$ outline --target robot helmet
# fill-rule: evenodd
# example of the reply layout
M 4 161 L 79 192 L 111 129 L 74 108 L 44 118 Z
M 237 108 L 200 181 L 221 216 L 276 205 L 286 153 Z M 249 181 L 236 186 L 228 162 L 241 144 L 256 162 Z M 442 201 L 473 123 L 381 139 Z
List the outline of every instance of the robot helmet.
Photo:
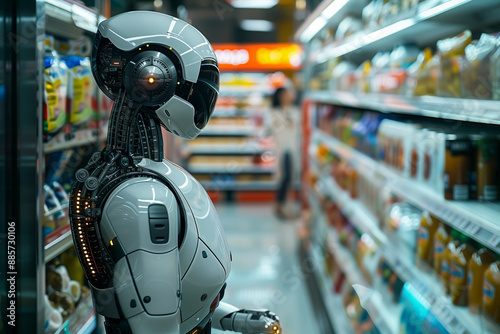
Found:
M 158 12 L 139 11 L 122 13 L 100 23 L 94 43 L 92 57 L 92 71 L 99 87 L 107 96 L 114 100 L 120 92 L 125 92 L 132 100 L 154 112 L 168 131 L 184 139 L 194 139 L 206 125 L 214 110 L 219 90 L 219 71 L 215 53 L 207 39 L 196 28 L 181 20 Z

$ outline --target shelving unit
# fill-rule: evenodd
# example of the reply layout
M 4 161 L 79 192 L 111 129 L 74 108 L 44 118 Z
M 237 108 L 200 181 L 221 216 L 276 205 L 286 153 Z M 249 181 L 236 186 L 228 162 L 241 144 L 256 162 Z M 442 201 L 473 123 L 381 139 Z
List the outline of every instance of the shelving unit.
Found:
M 367 93 L 363 94 L 339 91 L 332 92 L 328 91 L 315 91 L 308 93 L 307 98 L 318 103 L 325 103 L 349 107 L 369 109 L 385 113 L 393 113 L 406 114 L 451 120 L 475 122 L 479 123 L 500 125 L 500 105 L 498 101 L 467 99 L 446 98 L 430 96 L 426 96 L 411 98 L 399 95 Z
M 417 267 L 408 261 L 404 255 L 407 253 L 405 246 L 396 239 L 389 236 L 379 228 L 377 221 L 369 211 L 359 202 L 350 198 L 349 194 L 341 189 L 329 175 L 322 173 L 322 182 L 324 182 L 324 189 L 328 189 L 329 194 L 334 202 L 341 208 L 343 213 L 352 221 L 359 230 L 371 236 L 376 242 L 385 257 L 400 278 L 413 285 L 426 301 L 432 306 L 431 311 L 451 333 L 475 333 L 476 328 L 481 328 L 480 320 L 478 316 L 471 314 L 464 308 L 457 307 L 452 304 L 450 298 L 445 295 L 443 285 L 436 276 L 431 273 Z M 339 258 L 348 259 L 353 257 L 345 250 L 339 250 L 339 246 L 331 242 L 335 254 L 339 254 Z M 347 259 L 348 262 L 341 265 L 350 273 L 356 265 Z M 334 230 L 328 230 L 330 240 L 337 240 L 338 236 Z M 393 325 L 385 324 L 391 328 L 398 328 Z M 398 319 L 393 319 L 386 322 L 393 322 Z M 395 333 L 396 329 L 388 332 Z M 490 323 L 490 327 L 496 326 Z
M 26 315 L 19 313 L 17 318 L 23 322 L 18 329 L 22 332 L 44 333 L 45 319 L 44 296 L 46 292 L 45 265 L 55 259 L 74 245 L 69 224 L 59 223 L 59 228 L 43 238 L 42 225 L 44 217 L 49 217 L 61 210 L 67 211 L 67 205 L 59 206 L 43 215 L 43 184 L 47 167 L 44 162 L 54 152 L 70 150 L 84 146 L 99 144 L 105 137 L 105 130 L 98 128 L 97 121 L 91 121 L 92 125 L 74 130 L 67 125 L 49 141 L 44 143 L 42 127 L 43 114 L 42 110 L 44 85 L 43 79 L 44 67 L 44 39 L 46 34 L 65 40 L 79 40 L 79 55 L 90 54 L 92 47 L 92 38 L 96 33 L 98 23 L 104 19 L 96 10 L 87 7 L 81 2 L 58 0 L 35 1 L 32 13 L 28 16 L 17 19 L 21 22 L 29 22 L 29 27 L 18 30 L 23 37 L 29 38 L 32 34 L 36 35 L 33 41 L 23 40 L 23 48 L 32 44 L 34 48 L 33 52 L 19 61 L 18 65 L 35 69 L 36 81 L 25 75 L 22 80 L 36 83 L 36 94 L 31 94 L 29 90 L 19 89 L 20 99 L 35 101 L 37 108 L 29 108 L 31 115 L 25 115 L 18 121 L 25 126 L 29 123 L 24 117 L 37 119 L 36 129 L 29 129 L 38 135 L 35 142 L 30 143 L 30 150 L 37 150 L 35 156 L 23 157 L 24 161 L 36 161 L 36 179 L 29 178 L 31 186 L 20 187 L 34 192 L 33 188 L 39 189 L 31 211 L 37 216 L 33 219 L 19 219 L 27 226 L 28 221 L 34 221 L 29 231 L 20 231 L 20 235 L 34 235 L 37 243 L 23 241 L 23 246 L 18 255 L 23 257 L 23 263 L 27 263 L 29 244 L 34 244 L 35 260 L 33 267 L 37 267 L 37 272 L 30 276 L 20 275 L 21 280 L 28 280 L 38 288 L 29 291 L 24 288 L 29 285 L 20 281 L 20 294 L 23 300 L 30 300 L 31 304 L 19 305 L 18 309 L 35 310 L 35 314 Z M 77 305 L 76 310 L 55 333 L 91 334 L 96 326 L 96 315 L 92 305 L 92 296 L 88 293 Z M 27 1 L 19 1 L 20 8 L 28 8 Z M 28 108 L 17 108 L 22 111 Z M 20 144 L 17 148 L 23 150 Z M 26 172 L 23 177 L 27 178 Z
M 479 1 L 469 0 L 448 0 L 431 7 L 425 1 L 420 4 L 416 15 L 379 28 L 373 31 L 362 31 L 341 41 L 335 42 L 310 55 L 309 61 L 313 63 L 320 63 L 332 58 L 344 56 L 354 61 L 362 61 L 371 57 L 378 51 L 391 48 L 396 44 L 402 41 L 409 40 L 416 41 L 419 46 L 426 46 L 437 41 L 438 39 L 459 33 L 465 29 L 480 26 L 484 26 L 498 21 L 494 15 L 499 11 L 496 0 L 483 0 Z M 343 7 L 337 8 L 331 20 L 339 20 L 345 15 L 341 9 L 348 6 L 350 11 L 360 16 L 363 6 L 359 5 L 355 9 L 355 1 L 337 1 L 341 3 L 345 3 Z M 322 16 L 321 12 L 318 17 Z
M 361 201 L 354 199 L 336 183 L 328 168 L 324 167 L 313 152 L 319 144 L 358 172 L 373 176 L 383 184 L 378 191 L 387 190 L 396 197 L 432 215 L 458 231 L 500 254 L 500 202 L 448 201 L 415 181 L 404 177 L 396 170 L 360 152 L 338 139 L 316 128 L 322 116 L 320 110 L 334 113 L 338 108 L 341 116 L 351 113 L 361 116 L 364 112 L 389 114 L 389 118 L 402 119 L 417 119 L 434 124 L 470 122 L 477 128 L 482 126 L 490 130 L 500 125 L 500 105 L 499 101 L 431 96 L 409 97 L 402 95 L 375 93 L 360 93 L 361 88 L 350 91 L 326 90 L 328 75 L 338 61 L 349 61 L 355 67 L 382 51 L 389 51 L 402 42 L 415 42 L 419 48 L 435 47 L 437 41 L 457 34 L 469 28 L 473 33 L 488 32 L 490 27 L 499 25 L 500 9 L 498 1 L 450 0 L 437 1 L 431 0 L 420 2 L 416 8 L 391 17 L 388 22 L 377 21 L 378 27 L 365 29 L 340 40 L 331 40 L 332 32 L 346 16 L 351 15 L 360 18 L 363 7 L 370 1 L 344 0 L 324 0 L 298 30 L 294 38 L 306 45 L 305 83 L 314 81 L 314 85 L 306 84 L 304 111 L 308 118 L 304 125 L 307 145 L 303 148 L 304 164 L 307 172 L 304 183 L 311 183 L 305 200 L 312 213 L 312 221 L 323 222 L 310 225 L 311 248 L 319 247 L 325 235 L 330 248 L 343 272 L 350 277 L 349 284 L 356 284 L 356 263 L 351 261 L 352 255 L 339 241 L 338 231 L 328 225 L 328 217 L 322 205 L 330 200 L 359 233 L 369 235 L 376 243 L 377 249 L 397 276 L 429 305 L 430 313 L 451 333 L 500 333 L 499 327 L 482 317 L 470 313 L 466 307 L 456 307 L 446 294 L 441 279 L 431 270 L 417 265 L 408 259 L 410 248 L 394 235 L 382 228 L 379 219 Z M 402 307 L 386 302 L 383 293 L 371 303 L 361 302 L 381 333 L 398 333 Z M 329 314 L 344 306 L 326 291 L 323 298 Z M 335 332 L 348 333 L 353 329 L 344 328 L 344 319 L 331 317 Z M 328 281 L 329 277 L 318 262 L 317 281 Z M 341 132 L 342 125 L 340 119 L 334 131 Z
M 48 142 L 44 144 L 44 153 L 48 154 L 53 152 L 65 150 L 82 146 L 92 144 L 98 143 L 101 139 L 99 135 L 99 130 L 95 129 L 82 129 L 69 134 L 61 133 L 59 134 Z
M 500 254 L 500 227 L 497 222 L 500 221 L 500 203 L 484 203 L 473 201 L 461 202 L 445 200 L 427 189 L 422 187 L 414 181 L 403 178 L 395 171 L 375 161 L 338 140 L 317 130 L 313 135 L 313 140 L 318 140 L 328 145 L 334 152 L 347 161 L 351 161 L 362 168 L 366 168 L 381 174 L 385 177 L 388 186 L 393 193 L 420 208 L 429 212 L 445 222 L 450 226 L 460 231 L 481 243 L 488 246 L 493 250 Z
M 184 159 L 183 165 L 195 178 L 199 179 L 207 190 L 218 192 L 224 196 L 213 197 L 213 201 L 221 197 L 231 201 L 240 194 L 255 194 L 269 197 L 277 189 L 277 181 L 274 176 L 276 168 L 275 164 L 268 160 L 274 158 L 274 146 L 271 140 L 265 137 L 265 121 L 267 109 L 268 95 L 273 91 L 267 84 L 267 75 L 263 73 L 226 73 L 222 72 L 221 77 L 220 97 L 212 118 L 206 127 L 195 140 L 184 142 L 181 152 Z

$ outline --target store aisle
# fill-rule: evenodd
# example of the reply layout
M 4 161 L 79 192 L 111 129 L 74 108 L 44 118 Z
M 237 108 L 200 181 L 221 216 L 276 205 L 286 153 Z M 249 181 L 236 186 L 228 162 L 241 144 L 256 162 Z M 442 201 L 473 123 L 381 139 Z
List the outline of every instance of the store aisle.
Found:
M 280 318 L 284 334 L 318 334 L 319 330 L 316 323 L 306 285 L 297 256 L 297 223 L 281 221 L 274 217 L 271 205 L 254 204 L 250 205 L 234 204 L 221 204 L 216 206 L 233 255 L 232 270 L 229 279 L 224 301 L 243 308 L 266 308 L 274 311 Z M 215 334 L 228 333 L 214 330 Z

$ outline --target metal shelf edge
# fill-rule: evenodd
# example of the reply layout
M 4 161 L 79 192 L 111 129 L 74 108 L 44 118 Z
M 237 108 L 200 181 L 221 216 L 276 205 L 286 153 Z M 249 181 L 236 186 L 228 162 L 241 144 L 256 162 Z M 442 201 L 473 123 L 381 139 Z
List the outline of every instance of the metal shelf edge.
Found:
M 63 252 L 69 248 L 73 245 L 73 241 L 72 237 L 71 230 L 69 230 L 52 242 L 44 246 L 44 262 L 47 263 Z
M 489 124 L 500 125 L 500 101 L 439 97 L 430 96 L 416 97 L 406 97 L 401 95 L 397 95 L 378 93 L 372 93 L 358 94 L 341 91 L 315 91 L 307 94 L 308 98 L 314 101 L 322 103 L 338 104 L 349 107 L 364 108 L 386 113 L 393 113 L 406 114 L 436 118 Z M 451 110 L 454 112 L 448 112 L 445 110 Z

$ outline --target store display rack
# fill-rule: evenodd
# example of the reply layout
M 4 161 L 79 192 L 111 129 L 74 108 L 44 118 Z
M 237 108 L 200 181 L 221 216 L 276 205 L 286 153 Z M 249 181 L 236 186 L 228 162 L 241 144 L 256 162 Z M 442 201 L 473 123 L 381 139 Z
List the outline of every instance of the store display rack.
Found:
M 61 228 L 48 235 L 45 240 L 46 242 L 44 249 L 44 255 L 45 263 L 49 262 L 72 246 L 73 246 L 73 241 L 71 231 L 69 225 L 66 225 Z
M 337 262 L 342 269 L 348 282 L 356 289 L 360 296 L 362 305 L 370 315 L 379 331 L 383 334 L 390 334 L 397 333 L 398 329 L 398 320 L 394 315 L 400 312 L 399 308 L 395 305 L 390 305 L 384 302 L 381 293 L 371 288 L 363 277 L 358 268 L 352 254 L 343 245 L 339 243 L 339 236 L 335 230 L 327 226 L 327 220 L 323 211 L 322 212 L 316 199 L 311 193 L 317 194 L 318 190 L 309 188 L 309 202 L 319 223 L 319 228 L 327 237 L 327 246 L 335 256 Z M 317 260 L 321 258 L 318 249 L 311 255 L 315 261 L 315 272 L 319 286 L 323 286 L 323 295 L 329 297 L 326 302 L 330 304 L 328 309 L 334 329 L 336 333 L 354 333 L 352 329 L 341 301 L 341 296 L 328 290 L 328 288 L 333 286 L 332 279 L 325 273 L 323 268 Z M 321 243 L 316 241 L 316 245 Z
M 265 166 L 237 164 L 230 164 L 218 163 L 208 164 L 195 163 L 197 164 L 188 165 L 187 169 L 190 173 L 195 174 L 205 174 L 209 173 L 216 174 L 220 173 L 225 174 L 237 173 L 246 174 L 270 174 L 275 172 L 274 166 Z
M 390 233 L 381 228 L 378 219 L 359 201 L 350 197 L 349 193 L 343 190 L 323 167 L 314 153 L 318 143 L 359 172 L 366 171 L 378 179 L 384 180 L 384 188 L 399 198 L 429 213 L 444 222 L 449 226 L 500 254 L 500 202 L 448 201 L 415 181 L 405 178 L 393 168 L 373 159 L 334 137 L 316 128 L 317 120 L 316 110 L 318 106 L 327 105 L 398 115 L 409 115 L 428 118 L 428 122 L 472 122 L 477 127 L 482 126 L 488 129 L 500 125 L 500 106 L 498 101 L 430 96 L 410 97 L 391 94 L 358 92 L 330 90 L 310 90 L 306 88 L 304 110 L 309 116 L 304 125 L 307 145 L 303 152 L 305 158 L 304 165 L 315 175 L 316 185 L 309 185 L 307 200 L 310 205 L 313 221 L 322 221 L 324 226 L 310 225 L 311 248 L 318 247 L 327 235 L 328 246 L 351 284 L 355 283 L 357 266 L 348 250 L 340 243 L 335 229 L 328 226 L 327 214 L 320 205 L 325 198 L 332 200 L 359 232 L 370 236 L 395 274 L 426 301 L 432 314 L 441 322 L 450 333 L 477 333 L 484 323 L 496 333 L 500 332 L 498 326 L 469 312 L 467 308 L 453 305 L 450 297 L 446 295 L 441 279 L 431 270 L 408 261 L 408 247 Z M 324 0 L 298 30 L 295 39 L 307 44 L 305 76 L 304 83 L 316 79 L 320 82 L 310 86 L 324 89 L 329 66 L 334 66 L 339 58 L 356 66 L 373 57 L 377 52 L 393 50 L 394 46 L 406 41 L 413 42 L 420 48 L 435 47 L 437 41 L 460 33 L 467 29 L 475 32 L 486 32 L 499 23 L 500 8 L 497 0 L 427 0 L 419 2 L 418 7 L 387 17 L 388 22 L 373 28 L 368 28 L 341 39 L 333 40 L 335 27 L 348 15 L 361 18 L 363 7 L 370 1 L 346 0 Z M 374 307 L 369 303 L 363 305 L 381 333 L 398 333 L 401 310 L 384 303 Z M 326 291 L 322 295 L 327 314 L 342 309 L 343 305 L 335 302 L 336 297 Z M 346 324 L 343 318 L 331 318 L 337 332 L 348 333 L 353 329 L 341 328 Z M 320 281 L 329 280 L 320 263 L 316 273 Z M 319 70 L 324 72 L 313 77 Z
M 482 25 L 497 21 L 492 12 L 498 10 L 498 2 L 494 0 L 483 0 L 479 1 L 469 0 L 448 0 L 431 7 L 426 2 L 430 3 L 433 1 L 425 1 L 420 4 L 416 15 L 406 19 L 397 21 L 387 26 L 371 31 L 363 31 L 348 37 L 344 40 L 333 43 L 310 55 L 309 61 L 313 63 L 320 63 L 335 57 L 346 56 L 352 60 L 360 61 L 370 58 L 378 51 L 391 48 L 396 44 L 405 40 L 415 40 L 420 46 L 430 44 L 441 38 L 459 33 L 465 29 L 477 26 L 478 22 Z M 354 1 L 340 1 L 340 6 L 331 18 L 335 20 L 343 17 L 343 11 L 339 10 L 344 6 L 349 6 L 351 12 L 357 11 L 360 17 L 363 6 L 351 7 L 358 4 Z M 476 19 L 480 15 L 481 19 Z
M 37 1 L 37 16 L 40 33 L 40 38 L 43 42 L 43 33 L 69 40 L 87 41 L 88 45 L 82 46 L 79 52 L 90 54 L 92 43 L 92 38 L 97 31 L 98 23 L 105 19 L 96 10 L 89 8 L 79 2 L 58 0 Z M 74 149 L 82 146 L 98 144 L 105 139 L 106 129 L 94 128 L 97 122 L 93 122 L 93 126 L 81 126 L 77 130 L 71 129 L 66 124 L 66 128 L 47 142 L 40 146 L 42 160 L 45 155 L 56 152 Z M 87 334 L 93 332 L 97 324 L 95 312 L 93 308 L 91 294 L 86 294 L 78 304 L 75 311 L 62 326 L 55 333 L 68 333 Z M 43 252 L 41 258 L 44 264 L 48 264 L 74 245 L 69 223 L 66 223 L 48 235 L 41 246 Z M 45 213 L 46 218 L 57 212 L 63 210 L 67 212 L 67 205 L 57 207 L 50 211 Z M 45 322 L 45 314 L 43 306 L 38 312 L 37 317 Z M 38 171 L 40 180 L 45 180 L 44 171 L 43 165 Z M 38 74 L 44 72 L 43 61 L 37 62 L 41 67 L 37 69 Z M 43 328 L 33 328 L 33 332 L 43 332 Z M 38 223 L 41 230 L 43 217 L 39 217 Z M 38 53 L 37 57 L 43 58 L 43 53 Z M 45 284 L 44 277 L 38 284 Z M 43 294 L 36 298 L 43 301 Z M 38 101 L 38 105 L 42 105 L 42 101 Z M 43 213 L 43 209 L 37 211 Z M 46 290 L 41 289 L 40 293 Z
M 324 184 L 323 189 L 328 189 L 330 197 L 341 209 L 346 216 L 359 230 L 371 236 L 383 253 L 384 257 L 390 264 L 392 268 L 403 281 L 410 283 L 431 306 L 431 312 L 451 333 L 468 334 L 475 333 L 475 329 L 481 328 L 481 319 L 477 316 L 469 313 L 466 309 L 454 306 L 445 294 L 441 284 L 437 278 L 429 272 L 420 269 L 408 262 L 404 255 L 407 252 L 403 245 L 393 238 L 389 238 L 378 226 L 376 219 L 359 201 L 351 199 L 348 193 L 342 190 L 328 174 L 322 172 L 321 179 Z M 398 316 L 401 311 L 395 306 L 387 311 L 388 304 L 373 306 L 365 302 L 365 307 L 372 317 L 379 330 L 385 333 L 397 333 L 398 323 Z M 338 254 L 338 258 L 345 259 L 352 257 L 347 250 L 339 250 L 339 246 L 334 241 L 339 239 L 334 230 L 330 229 L 328 233 L 330 247 L 334 247 L 334 254 Z M 356 271 L 356 264 L 352 262 L 346 262 L 340 261 L 340 265 L 347 273 Z M 381 314 L 393 314 L 377 320 L 376 313 L 372 314 L 370 310 L 376 310 Z M 322 212 L 320 212 L 322 220 L 326 222 Z M 315 202 L 315 198 L 311 198 L 310 202 Z M 495 326 L 490 324 L 491 328 Z
M 413 97 L 412 98 L 399 95 L 387 94 L 363 93 L 355 93 L 339 91 L 314 91 L 307 94 L 307 98 L 318 103 L 325 103 L 339 105 L 347 107 L 362 108 L 387 113 L 393 113 L 406 114 L 451 120 L 475 122 L 479 123 L 500 125 L 500 105 L 497 101 L 469 99 L 448 98 L 431 96 Z
M 445 200 L 427 189 L 422 187 L 417 182 L 403 178 L 395 171 L 370 158 L 338 140 L 316 129 L 313 135 L 313 139 L 325 143 L 328 147 L 342 158 L 356 166 L 374 171 L 385 177 L 387 181 L 387 185 L 393 193 L 420 208 L 428 211 L 452 227 L 465 234 L 500 254 L 500 227 L 497 222 L 500 221 L 500 203 L 488 202 L 466 201 L 462 202 Z

